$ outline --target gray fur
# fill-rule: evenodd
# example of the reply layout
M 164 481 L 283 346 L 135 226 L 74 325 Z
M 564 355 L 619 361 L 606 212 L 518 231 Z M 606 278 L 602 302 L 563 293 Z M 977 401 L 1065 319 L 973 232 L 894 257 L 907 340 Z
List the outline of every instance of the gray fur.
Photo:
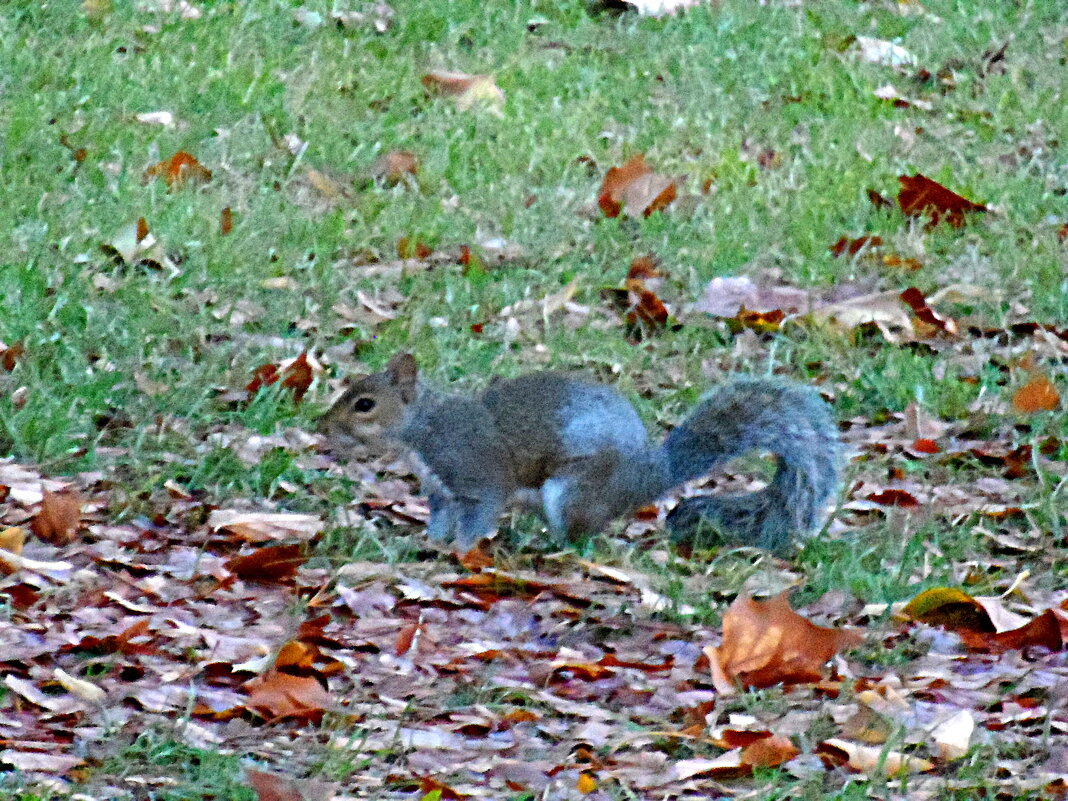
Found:
M 602 530 L 608 523 L 749 451 L 771 451 L 778 460 L 776 473 L 766 489 L 741 496 L 704 496 L 683 499 L 667 518 L 674 540 L 694 541 L 708 528 L 718 529 L 734 540 L 778 551 L 784 549 L 795 535 L 813 530 L 838 483 L 840 446 L 828 407 L 812 388 L 771 379 L 741 378 L 711 391 L 658 448 L 650 445 L 644 425 L 631 404 L 614 389 L 579 378 L 548 372 L 495 381 L 477 398 L 439 395 L 415 383 L 414 360 L 395 357 L 387 371 L 362 378 L 348 395 L 393 393 L 394 420 L 378 429 L 365 422 L 351 424 L 344 398 L 324 417 L 321 428 L 337 439 L 363 434 L 374 448 L 380 439 L 396 442 L 415 452 L 417 469 L 430 502 L 429 536 L 440 541 L 454 539 L 465 549 L 494 529 L 507 501 L 538 499 L 551 532 L 558 538 Z M 400 406 L 394 401 L 399 391 L 406 393 Z

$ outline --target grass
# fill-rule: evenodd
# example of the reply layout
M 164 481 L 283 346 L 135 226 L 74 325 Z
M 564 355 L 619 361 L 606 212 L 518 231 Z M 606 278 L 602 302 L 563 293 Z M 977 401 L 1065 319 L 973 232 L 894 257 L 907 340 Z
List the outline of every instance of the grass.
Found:
M 510 344 L 497 313 L 506 305 L 550 295 L 577 279 L 576 301 L 600 308 L 599 289 L 621 281 L 632 258 L 654 253 L 669 276 L 663 295 L 679 306 L 692 301 L 711 278 L 774 268 L 788 282 L 817 288 L 857 279 L 885 289 L 914 284 L 927 292 L 958 281 L 989 290 L 955 311 L 995 328 L 1026 307 L 1029 319 L 1060 326 L 1068 323 L 1064 244 L 1058 240 L 1068 185 L 1062 148 L 1068 129 L 1063 83 L 1067 36 L 1059 4 L 931 0 L 925 14 L 900 15 L 894 3 L 829 0 L 816 6 L 729 0 L 668 20 L 593 15 L 579 2 L 482 3 L 465 0 L 399 3 L 389 32 L 300 25 L 285 0 L 202 3 L 203 19 L 188 22 L 121 0 L 97 20 L 65 4 L 13 0 L 0 20 L 0 307 L 0 341 L 27 349 L 13 372 L 0 375 L 0 452 L 53 473 L 105 469 L 123 491 L 110 514 L 130 517 L 170 479 L 219 501 L 244 495 L 327 515 L 349 496 L 350 485 L 301 466 L 298 455 L 278 448 L 253 467 L 207 438 L 218 432 L 308 427 L 327 396 L 325 386 L 299 408 L 278 391 L 235 406 L 221 394 L 246 385 L 256 367 L 309 349 L 331 355 L 337 373 L 359 361 L 378 368 L 398 348 L 412 348 L 430 379 L 464 388 L 539 365 L 587 369 L 628 393 L 652 427 L 674 424 L 708 382 L 736 372 L 777 372 L 816 382 L 833 397 L 839 418 L 884 419 L 916 401 L 937 418 L 962 421 L 981 398 L 1005 397 L 1018 369 L 1000 356 L 976 371 L 943 353 L 795 325 L 744 350 L 719 326 L 693 324 L 635 347 L 617 329 L 532 323 Z M 873 602 L 900 600 L 923 586 L 957 581 L 956 563 L 975 556 L 975 535 L 933 519 L 900 529 L 888 521 L 838 540 L 809 543 L 799 558 L 806 600 L 838 588 Z M 605 170 L 639 151 L 663 174 L 686 174 L 686 192 L 712 185 L 691 213 L 669 213 L 642 220 L 595 220 L 585 214 Z M 940 228 L 927 234 L 868 204 L 867 189 L 896 194 L 898 175 L 918 170 L 997 210 L 959 231 Z M 712 620 L 754 568 L 745 553 L 717 558 L 711 597 L 704 562 L 657 566 L 609 537 L 584 545 L 601 559 L 637 564 Z M 480 274 L 449 267 L 396 280 L 366 278 L 352 262 L 368 253 L 389 261 L 402 237 L 442 250 L 496 236 L 520 245 L 520 259 Z M 463 111 L 425 93 L 419 77 L 433 67 L 492 73 L 508 98 L 502 116 Z M 335 530 L 319 548 L 329 558 L 425 559 L 421 533 Z M 178 264 L 175 273 L 113 263 L 99 248 L 141 216 Z M 933 75 L 927 85 L 847 56 L 839 45 L 853 33 L 900 40 Z M 830 257 L 831 242 L 865 233 L 880 234 L 895 250 L 923 261 L 922 270 L 907 275 Z M 174 191 L 140 180 L 143 169 L 181 148 L 215 172 L 209 186 Z M 414 151 L 422 163 L 416 186 L 383 187 L 363 180 L 376 157 L 395 148 Z M 405 296 L 397 319 L 377 326 L 349 323 L 337 309 L 388 287 Z M 1050 481 L 1026 487 L 1042 527 L 1064 534 Z M 936 109 L 896 108 L 871 94 L 889 81 L 907 96 L 930 95 Z M 307 183 L 307 167 L 336 177 L 346 196 L 325 198 Z M 978 54 L 1010 40 L 1004 72 L 988 71 Z M 999 472 L 979 464 L 954 468 L 949 480 L 964 483 Z M 135 113 L 172 110 L 174 129 L 138 123 Z M 1064 437 L 1064 409 L 1036 425 L 1050 435 Z M 224 206 L 235 212 L 234 232 L 223 237 L 218 220 Z M 307 143 L 298 157 L 279 144 L 287 133 Z M 762 170 L 755 154 L 770 147 L 780 165 Z M 1010 419 L 987 420 L 990 432 L 1012 431 Z M 332 4 L 311 1 L 303 6 L 327 16 Z M 910 465 L 917 482 L 933 477 L 923 465 Z M 537 539 L 527 522 L 519 542 Z

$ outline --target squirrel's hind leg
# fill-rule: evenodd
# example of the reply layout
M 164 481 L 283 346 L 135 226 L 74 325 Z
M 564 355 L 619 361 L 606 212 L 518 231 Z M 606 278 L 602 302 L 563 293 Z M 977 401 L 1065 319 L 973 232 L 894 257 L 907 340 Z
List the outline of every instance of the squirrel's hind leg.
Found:
M 445 493 L 431 492 L 428 497 L 430 516 L 427 526 L 427 534 L 433 541 L 448 541 L 457 525 L 459 514 L 459 509 L 454 499 Z
M 458 512 L 456 546 L 464 550 L 470 549 L 483 537 L 490 535 L 496 530 L 499 518 L 504 508 L 505 498 L 496 494 L 490 494 L 477 498 L 456 497 L 452 502 Z

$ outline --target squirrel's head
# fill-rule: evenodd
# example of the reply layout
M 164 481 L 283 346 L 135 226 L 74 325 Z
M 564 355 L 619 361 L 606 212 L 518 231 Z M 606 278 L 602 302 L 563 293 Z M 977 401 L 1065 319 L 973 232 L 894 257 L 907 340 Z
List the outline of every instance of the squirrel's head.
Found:
M 400 353 L 391 358 L 385 369 L 375 374 L 353 376 L 347 379 L 345 391 L 317 423 L 316 429 L 326 436 L 329 445 L 337 449 L 356 451 L 355 455 L 379 456 L 388 450 L 397 428 L 403 421 L 406 409 L 415 399 L 418 391 L 417 368 L 413 355 L 406 353 Z

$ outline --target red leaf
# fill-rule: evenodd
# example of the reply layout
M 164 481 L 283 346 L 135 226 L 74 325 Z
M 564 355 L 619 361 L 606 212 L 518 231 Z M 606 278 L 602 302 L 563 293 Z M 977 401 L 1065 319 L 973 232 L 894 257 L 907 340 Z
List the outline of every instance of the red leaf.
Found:
M 901 187 L 898 196 L 898 203 L 903 213 L 910 216 L 930 215 L 932 225 L 936 225 L 943 218 L 954 227 L 962 227 L 965 221 L 964 214 L 968 212 L 980 212 L 987 211 L 987 207 L 968 200 L 922 174 L 918 173 L 912 176 L 899 176 Z

